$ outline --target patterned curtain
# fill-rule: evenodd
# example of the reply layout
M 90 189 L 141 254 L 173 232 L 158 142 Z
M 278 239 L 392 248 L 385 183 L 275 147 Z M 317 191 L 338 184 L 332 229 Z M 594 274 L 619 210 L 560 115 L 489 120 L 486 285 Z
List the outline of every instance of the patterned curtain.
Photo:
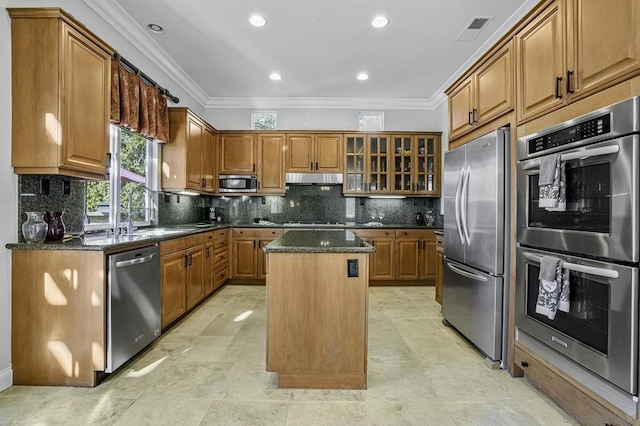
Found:
M 166 97 L 160 93 L 157 87 L 148 85 L 139 74 L 129 72 L 117 59 L 113 59 L 111 70 L 111 119 L 112 123 L 128 128 L 132 131 L 143 136 L 163 143 L 169 141 L 169 117 Z

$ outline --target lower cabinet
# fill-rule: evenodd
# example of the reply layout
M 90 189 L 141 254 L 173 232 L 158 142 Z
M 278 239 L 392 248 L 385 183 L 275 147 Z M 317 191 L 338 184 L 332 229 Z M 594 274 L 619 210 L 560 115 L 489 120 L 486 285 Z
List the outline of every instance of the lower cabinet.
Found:
M 396 245 L 395 230 L 352 230 L 355 234 L 375 247 L 377 250 L 369 255 L 369 281 L 391 280 L 395 279 L 396 273 Z
M 161 293 L 162 307 L 161 320 L 162 328 L 166 327 L 203 299 L 205 294 L 205 234 L 197 234 L 197 235 L 165 241 L 160 244 L 161 260 Z
M 436 241 L 434 231 L 430 230 L 409 229 L 407 230 L 396 230 L 396 280 L 416 280 L 435 281 L 436 273 Z
M 443 273 L 444 241 L 443 235 L 436 235 L 436 268 L 435 291 L 435 298 L 436 302 L 442 304 Z
M 266 262 L 263 247 L 281 235 L 283 231 L 279 228 L 260 229 L 252 228 L 237 228 L 232 231 L 233 258 L 232 279 L 259 279 L 264 280 L 266 277 Z
M 214 241 L 213 244 L 213 251 L 212 269 L 213 267 L 212 276 L 213 282 L 212 287 L 212 291 L 216 290 L 226 282 L 229 276 L 229 249 L 230 245 L 229 242 L 231 234 L 230 229 L 222 229 L 213 232 Z

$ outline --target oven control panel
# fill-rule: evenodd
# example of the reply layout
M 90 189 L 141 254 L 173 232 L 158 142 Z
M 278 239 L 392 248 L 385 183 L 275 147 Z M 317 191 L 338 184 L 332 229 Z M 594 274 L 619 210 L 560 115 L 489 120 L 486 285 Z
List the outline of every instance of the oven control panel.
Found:
M 604 115 L 575 124 L 560 130 L 527 140 L 528 148 L 528 154 L 532 154 L 590 138 L 596 136 L 609 133 L 611 130 L 611 114 L 604 114 Z

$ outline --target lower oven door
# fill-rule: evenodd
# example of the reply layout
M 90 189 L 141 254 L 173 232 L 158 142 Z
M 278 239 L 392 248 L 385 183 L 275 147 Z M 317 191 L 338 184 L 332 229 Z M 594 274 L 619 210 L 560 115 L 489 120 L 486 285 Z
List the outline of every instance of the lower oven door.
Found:
M 517 247 L 516 306 L 516 325 L 520 332 L 524 332 L 564 355 L 629 393 L 637 395 L 638 315 L 638 268 L 568 256 L 539 250 Z M 558 311 L 553 321 L 545 315 L 535 313 L 539 289 L 540 260 L 544 256 L 555 256 L 562 259 L 570 277 L 570 312 Z

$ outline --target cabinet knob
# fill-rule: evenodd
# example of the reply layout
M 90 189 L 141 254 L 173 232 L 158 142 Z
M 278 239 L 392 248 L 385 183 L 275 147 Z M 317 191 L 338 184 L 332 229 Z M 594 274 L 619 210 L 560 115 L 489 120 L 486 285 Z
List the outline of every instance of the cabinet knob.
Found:
M 528 362 L 524 361 L 523 362 L 522 360 L 521 365 L 523 368 L 527 368 L 529 366 Z

